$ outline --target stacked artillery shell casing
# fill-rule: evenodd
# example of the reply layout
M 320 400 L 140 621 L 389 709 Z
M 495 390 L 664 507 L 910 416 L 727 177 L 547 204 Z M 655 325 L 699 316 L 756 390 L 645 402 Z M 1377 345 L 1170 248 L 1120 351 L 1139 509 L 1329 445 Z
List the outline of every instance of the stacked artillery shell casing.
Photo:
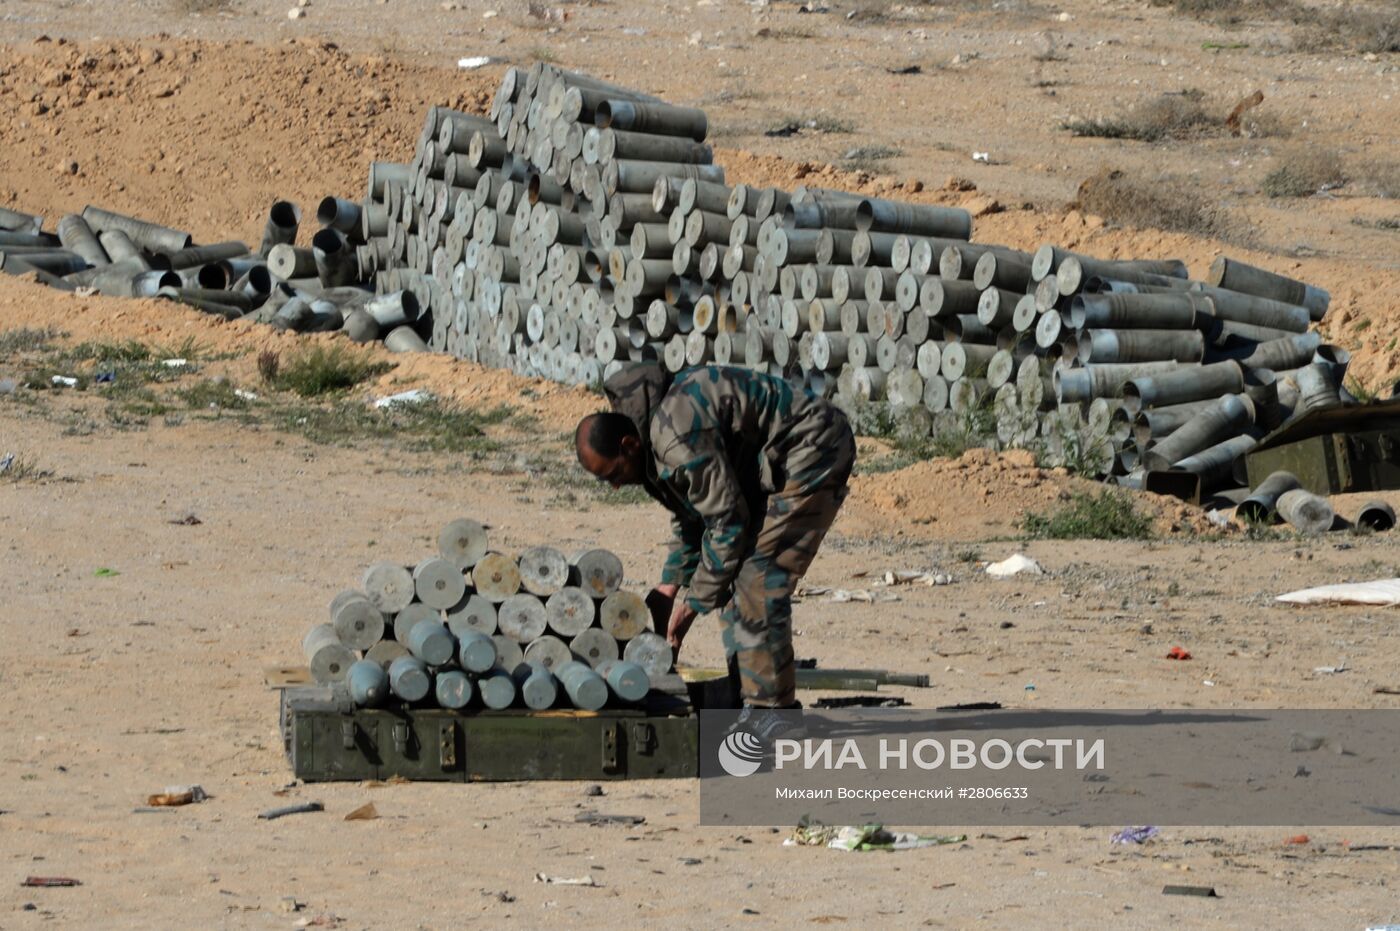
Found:
M 640 596 L 622 589 L 623 569 L 619 558 L 607 550 L 589 549 L 570 558 L 549 546 L 531 547 L 516 557 L 492 550 L 487 529 L 471 519 L 457 519 L 442 529 L 437 552 L 410 566 L 387 561 L 367 566 L 356 588 L 342 591 L 331 600 L 328 620 L 314 625 L 303 638 L 303 653 L 315 681 L 345 689 L 357 706 L 377 707 L 396 702 L 460 710 L 476 707 L 488 709 L 573 707 L 587 710 L 633 705 L 644 700 L 654 684 L 672 671 L 672 655 L 666 640 L 650 631 L 650 613 Z
M 1133 487 L 1142 487 L 1147 468 L 1195 472 L 1203 493 L 1240 484 L 1240 458 L 1262 436 L 1296 413 L 1347 402 L 1344 349 L 1324 345 L 1314 328 L 1330 302 L 1325 290 L 1222 256 L 1195 282 L 1176 259 L 1102 259 L 1046 244 L 1031 252 L 972 240 L 972 217 L 961 208 L 897 202 L 809 186 L 790 191 L 728 183 L 705 140 L 710 126 L 704 112 L 539 62 L 507 71 L 486 115 L 432 107 L 409 163 L 373 162 L 362 201 L 327 196 L 313 212 L 320 230 L 307 237 L 301 207 L 283 200 L 273 204 L 256 253 L 238 243 L 192 249 L 189 234 L 94 208 L 60 220 L 56 236 L 42 232 L 43 219 L 12 211 L 0 212 L 0 265 L 61 287 L 88 286 L 113 295 L 157 295 L 229 317 L 248 316 L 292 330 L 342 329 L 354 341 L 382 340 L 391 351 L 439 351 L 488 366 L 574 384 L 597 384 L 627 361 L 658 360 L 671 370 L 712 363 L 748 366 L 836 400 L 862 426 L 879 423 L 912 440 L 980 423 L 989 445 L 1037 448 L 1048 461 Z M 547 599 L 559 567 L 530 559 L 472 574 L 475 594 L 497 607 L 519 591 Z

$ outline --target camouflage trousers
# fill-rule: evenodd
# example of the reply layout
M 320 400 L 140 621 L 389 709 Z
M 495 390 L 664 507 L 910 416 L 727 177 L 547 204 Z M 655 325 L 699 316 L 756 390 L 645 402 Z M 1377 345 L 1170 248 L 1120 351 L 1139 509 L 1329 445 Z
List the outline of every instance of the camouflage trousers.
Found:
M 744 560 L 734 582 L 732 601 L 720 615 L 725 651 L 729 654 L 731 671 L 737 666 L 740 692 L 744 704 L 759 707 L 782 707 L 795 703 L 796 673 L 792 636 L 792 594 L 814 558 L 848 493 L 847 483 L 855 461 L 855 440 L 843 415 L 832 409 L 828 427 L 817 446 L 820 456 L 804 450 L 802 469 L 789 475 L 784 487 L 769 497 L 765 517 L 751 552 Z

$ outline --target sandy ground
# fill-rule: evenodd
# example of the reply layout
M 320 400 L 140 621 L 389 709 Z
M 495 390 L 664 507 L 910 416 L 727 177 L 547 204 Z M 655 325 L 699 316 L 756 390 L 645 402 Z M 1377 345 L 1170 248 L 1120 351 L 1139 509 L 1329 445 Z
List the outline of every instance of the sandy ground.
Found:
M 971 831 L 966 845 L 896 855 L 844 855 L 820 849 L 782 849 L 780 833 L 697 828 L 696 787 L 687 781 L 610 785 L 604 799 L 585 798 L 580 784 L 366 787 L 355 783 L 287 787 L 291 781 L 275 725 L 276 696 L 263 683 L 264 666 L 295 661 L 300 633 L 366 563 L 422 556 L 446 518 L 471 513 L 494 526 L 503 546 L 518 550 L 542 537 L 567 547 L 595 542 L 619 551 L 638 587 L 653 581 L 664 527 L 651 506 L 551 505 L 519 475 L 465 474 L 456 458 L 391 450 L 320 447 L 278 432 L 194 419 L 173 427 L 74 436 L 58 399 L 55 416 L 10 403 L 0 407 L 5 445 L 35 453 L 53 478 L 0 487 L 9 544 L 0 552 L 0 573 L 14 581 L 0 616 L 13 644 L 0 661 L 9 737 L 0 753 L 0 829 L 10 879 L 0 886 L 0 927 L 29 927 L 49 916 L 65 927 L 290 926 L 301 917 L 342 917 L 347 927 L 456 927 L 473 922 L 590 927 L 634 923 L 675 927 L 786 926 L 839 916 L 897 926 L 1348 926 L 1395 915 L 1396 860 L 1392 852 L 1348 853 L 1343 844 L 1396 843 L 1396 831 L 1383 829 L 1167 829 L 1159 842 L 1128 851 L 1108 845 L 1109 829 Z M 876 665 L 933 675 L 932 690 L 892 690 L 918 705 L 997 700 L 1011 707 L 1391 707 L 1376 685 L 1395 685 L 1398 658 L 1391 612 L 1365 609 L 1293 610 L 1273 605 L 1273 594 L 1302 585 L 1397 574 L 1400 550 L 1391 538 L 1330 538 L 1321 542 L 1033 543 L 1024 547 L 1050 574 L 1037 581 L 992 582 L 962 559 L 999 558 L 1021 547 L 918 542 L 853 533 L 845 516 L 811 573 L 811 585 L 863 588 L 855 574 L 892 568 L 938 568 L 957 580 L 950 587 L 899 590 L 900 601 L 875 606 L 808 599 L 797 613 L 799 653 L 829 665 Z M 215 797 L 203 804 L 162 814 L 132 812 L 165 784 L 199 782 Z M 639 828 L 587 828 L 571 822 L 581 808 L 646 816 Z M 720 651 L 713 624 L 701 621 L 687 648 L 691 662 L 717 663 Z M 327 813 L 261 823 L 258 811 L 303 800 L 323 801 Z M 1221 900 L 1170 900 L 1159 893 L 1166 881 L 1215 885 Z M 72 875 L 84 886 L 57 890 L 19 889 L 24 875 Z M 594 874 L 604 889 L 543 887 L 532 876 Z M 341 818 L 368 800 L 382 817 L 366 824 Z M 1181 664 L 1162 658 L 1171 645 L 1188 647 L 1196 659 Z M 284 897 L 306 903 L 306 915 L 285 914 Z M 1282 841 L 1303 830 L 1313 839 L 1302 848 Z M 1319 666 L 1347 665 L 1338 676 L 1313 672 Z
M 0 927 L 291 927 L 308 920 L 361 928 L 842 925 L 1032 927 L 1354 927 L 1400 919 L 1394 851 L 1349 852 L 1347 845 L 1400 844 L 1395 830 L 1170 828 L 1146 848 L 1110 847 L 1107 829 L 970 830 L 966 844 L 883 857 L 781 847 L 787 825 L 741 832 L 697 827 L 696 787 L 688 782 L 623 783 L 590 800 L 580 784 L 370 787 L 351 784 L 292 786 L 262 668 L 296 660 L 301 633 L 369 561 L 422 556 L 446 519 L 468 513 L 492 524 L 504 546 L 600 544 L 618 551 L 638 588 L 654 580 L 665 525 L 650 505 L 603 505 L 570 475 L 561 434 L 595 397 L 439 359 L 412 359 L 361 392 L 374 395 L 423 384 L 468 404 L 509 403 L 537 419 L 537 431 L 501 428 L 505 452 L 486 463 L 376 443 L 334 448 L 209 412 L 117 430 L 89 395 L 0 398 L 0 444 L 52 474 L 43 480 L 0 484 L 0 573 L 10 581 L 0 616 L 11 646 L 0 658 L 0 852 Z M 1394 202 L 1350 190 L 1302 202 L 1269 202 L 1256 188 L 1280 140 L 1225 138 L 1150 146 L 1070 138 L 1056 127 L 1066 118 L 1104 115 L 1158 90 L 1198 87 L 1224 105 L 1260 86 L 1299 144 L 1325 139 L 1356 158 L 1395 152 L 1398 69 L 1390 58 L 1291 52 L 1286 28 L 1262 22 L 1226 31 L 1135 2 L 918 6 L 878 19 L 725 2 L 568 4 L 569 19 L 552 33 L 515 3 L 317 0 L 293 23 L 283 2 L 7 3 L 0 10 L 0 203 L 58 215 L 92 201 L 187 227 L 201 239 L 255 238 L 270 200 L 359 193 L 369 158 L 406 158 L 427 104 L 481 105 L 503 66 L 468 75 L 451 68 L 457 55 L 481 53 L 522 62 L 540 54 L 709 109 L 732 180 L 831 183 L 1005 211 L 980 217 L 977 237 L 1030 248 L 1045 240 L 1106 255 L 1179 255 L 1199 274 L 1224 243 L 1148 230 L 1119 230 L 1061 206 L 1100 164 L 1191 177 L 1255 227 L 1258 250 L 1228 251 L 1329 287 L 1335 300 L 1326 331 L 1356 352 L 1358 372 L 1374 385 L 1397 374 L 1395 233 L 1354 227 L 1349 218 L 1394 216 Z M 812 586 L 865 587 L 864 571 L 932 567 L 955 576 L 950 587 L 900 590 L 900 601 L 866 606 L 809 599 L 797 608 L 798 652 L 829 665 L 873 665 L 932 674 L 933 690 L 892 690 L 921 707 L 984 699 L 1015 707 L 1393 707 L 1375 687 L 1400 685 L 1391 610 L 1279 608 L 1271 597 L 1302 585 L 1400 575 L 1400 544 L 1385 536 L 1266 541 L 1177 533 L 1146 544 L 1006 542 L 1023 510 L 1050 506 L 1074 484 L 1011 460 L 977 457 L 864 480 L 809 577 Z M 0 280 L 0 329 L 54 325 L 76 340 L 129 340 L 244 352 L 199 371 L 257 390 L 253 353 L 301 342 L 158 305 L 75 298 Z M 898 145 L 886 178 L 823 172 L 855 144 Z M 858 132 L 766 139 L 761 128 L 801 114 L 850 119 Z M 993 583 L 977 567 L 1023 548 L 1047 568 L 1044 579 Z M 212 800 L 164 814 L 133 813 L 150 791 L 199 782 Z M 638 828 L 588 828 L 571 820 L 583 807 L 647 817 Z M 324 802 L 326 813 L 261 823 L 256 812 L 305 799 Z M 715 628 L 702 620 L 686 650 L 694 663 L 720 660 Z M 1216 886 L 1219 900 L 1162 897 L 1167 882 Z M 536 885 L 534 873 L 596 877 L 601 889 Z M 28 874 L 76 876 L 77 889 L 21 889 Z M 382 817 L 350 824 L 342 816 L 370 800 Z M 950 174 L 974 180 L 977 192 L 942 192 Z M 1249 43 L 1249 49 L 1208 52 L 1203 41 Z M 1196 657 L 1185 664 L 1162 658 L 1176 644 Z M 913 63 L 924 73 L 897 77 L 882 69 Z M 1166 525 L 1186 518 L 1154 504 Z

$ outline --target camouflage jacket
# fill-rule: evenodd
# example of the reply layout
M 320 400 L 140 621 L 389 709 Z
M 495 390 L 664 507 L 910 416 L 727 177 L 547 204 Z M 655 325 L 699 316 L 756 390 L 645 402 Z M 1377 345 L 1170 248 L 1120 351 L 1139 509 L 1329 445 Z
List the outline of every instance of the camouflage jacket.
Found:
M 752 548 L 765 515 L 767 496 L 790 485 L 800 490 L 806 476 L 825 472 L 824 433 L 832 427 L 827 403 L 780 379 L 742 368 L 712 365 L 686 370 L 673 377 L 655 362 L 629 364 L 603 384 L 613 409 L 635 422 L 645 449 L 644 488 L 672 513 L 673 537 L 660 581 L 689 587 L 688 604 L 703 614 L 728 602 L 737 570 Z

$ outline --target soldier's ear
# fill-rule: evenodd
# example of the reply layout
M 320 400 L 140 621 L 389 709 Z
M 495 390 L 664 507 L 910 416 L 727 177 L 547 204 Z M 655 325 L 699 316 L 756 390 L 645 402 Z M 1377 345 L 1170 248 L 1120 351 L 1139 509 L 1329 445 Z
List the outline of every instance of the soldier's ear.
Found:
M 641 451 L 641 442 L 638 437 L 631 435 L 627 435 L 622 437 L 619 443 L 619 448 L 623 456 L 630 459 L 637 456 Z

